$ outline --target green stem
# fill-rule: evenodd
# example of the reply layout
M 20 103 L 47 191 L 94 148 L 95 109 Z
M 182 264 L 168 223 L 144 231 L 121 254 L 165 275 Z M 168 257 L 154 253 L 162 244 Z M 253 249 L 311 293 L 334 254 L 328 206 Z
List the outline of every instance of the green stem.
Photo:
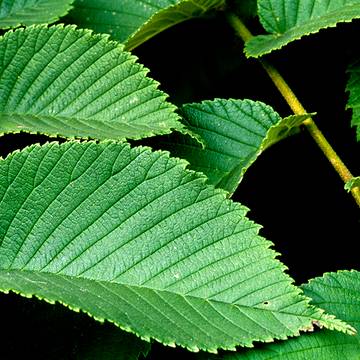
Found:
M 351 180 L 353 176 L 349 170 L 337 154 L 315 123 L 311 117 L 302 122 L 312 137 L 334 168 L 341 178 L 345 183 Z M 258 60 L 290 107 L 295 114 L 300 115 L 307 114 L 305 109 L 294 93 L 279 72 L 270 64 L 266 60 L 260 59 Z M 253 36 L 242 21 L 234 14 L 230 13 L 228 16 L 228 20 L 230 24 L 234 29 L 238 36 L 245 42 L 251 39 Z M 352 195 L 360 208 L 360 187 L 356 187 L 351 190 Z

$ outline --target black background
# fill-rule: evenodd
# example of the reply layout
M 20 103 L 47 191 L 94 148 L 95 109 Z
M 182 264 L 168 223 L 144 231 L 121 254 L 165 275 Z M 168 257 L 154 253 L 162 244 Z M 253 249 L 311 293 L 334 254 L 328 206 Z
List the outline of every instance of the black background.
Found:
M 280 260 L 288 266 L 288 273 L 300 284 L 315 276 L 320 276 L 325 272 L 343 269 L 359 269 L 359 253 L 358 248 L 360 229 L 359 211 L 352 197 L 344 191 L 342 182 L 308 134 L 304 131 L 298 135 L 287 139 L 267 150 L 248 171 L 233 199 L 242 203 L 250 208 L 249 217 L 263 225 L 262 235 L 273 242 L 276 250 L 281 254 Z M 161 82 L 160 88 L 170 95 L 169 101 L 179 104 L 217 98 L 227 98 L 260 100 L 272 106 L 283 116 L 292 114 L 265 73 L 255 60 L 246 60 L 242 53 L 243 44 L 235 36 L 223 17 L 219 15 L 208 19 L 192 20 L 168 30 L 133 51 L 150 70 L 150 76 Z M 269 56 L 269 60 L 278 68 L 309 112 L 316 112 L 315 121 L 343 160 L 356 175 L 360 173 L 359 145 L 356 141 L 355 130 L 350 128 L 351 112 L 345 110 L 347 96 L 345 92 L 346 80 L 346 66 L 356 55 L 360 31 L 358 21 L 339 26 L 302 39 Z M 2 347 L 7 349 L 1 358 L 15 359 L 24 356 L 33 356 L 39 359 L 72 359 L 79 350 L 95 339 L 103 328 L 112 329 L 111 324 L 101 325 L 84 315 L 71 312 L 59 305 L 50 305 L 12 295 L 0 295 L 0 316 L 6 329 Z M 0 142 L 0 154 L 4 156 L 14 150 L 35 142 L 45 142 L 47 137 L 21 134 L 4 136 Z M 155 345 L 151 359 L 178 355 L 191 359 L 191 355 L 180 350 Z M 256 31 L 259 27 L 254 20 L 251 25 Z

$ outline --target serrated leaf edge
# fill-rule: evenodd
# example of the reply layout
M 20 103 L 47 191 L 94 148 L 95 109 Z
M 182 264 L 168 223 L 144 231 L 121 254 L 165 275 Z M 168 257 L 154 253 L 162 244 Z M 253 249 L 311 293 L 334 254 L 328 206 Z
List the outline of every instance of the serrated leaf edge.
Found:
M 73 4 L 75 0 L 67 0 L 68 4 L 68 6 L 66 10 L 60 14 L 59 14 L 55 16 L 51 19 L 49 21 L 47 24 L 50 24 L 55 22 L 66 15 L 72 10 L 74 6 L 71 4 Z M 20 22 L 20 23 L 17 24 L 12 26 L 8 26 L 0 27 L 2 30 L 15 29 L 21 26 L 28 26 Z
M 69 25 L 63 24 L 50 25 L 46 24 L 35 24 L 24 28 L 12 29 L 6 32 L 4 35 L 0 36 L 0 42 L 5 41 L 12 33 L 19 32 L 25 32 L 25 30 L 34 28 L 45 29 L 49 29 L 56 28 L 61 29 L 70 28 L 79 31 L 86 38 L 93 37 L 105 42 L 113 46 L 123 52 L 127 52 L 131 63 L 138 65 L 138 72 L 144 74 L 154 87 L 154 91 L 158 91 L 158 97 L 161 97 L 166 104 L 169 110 L 169 113 L 173 114 L 174 118 L 173 120 L 174 124 L 169 130 L 163 129 L 165 130 L 157 132 L 151 131 L 143 135 L 131 137 L 125 137 L 118 140 L 123 141 L 127 139 L 138 140 L 152 136 L 170 134 L 174 129 L 187 135 L 188 131 L 185 126 L 181 123 L 180 118 L 181 118 L 177 113 L 178 108 L 166 99 L 170 98 L 168 94 L 159 89 L 160 83 L 156 80 L 147 76 L 150 70 L 138 61 L 138 57 L 125 49 L 125 46 L 117 41 L 111 39 L 109 34 L 97 33 L 90 29 L 84 29 L 78 28 L 78 26 L 73 24 Z M 91 139 L 94 137 L 80 136 L 68 137 L 56 133 L 53 135 L 63 137 L 69 139 L 75 138 L 76 139 Z M 50 136 L 54 136 L 46 132 L 37 131 L 33 132 L 29 131 L 23 131 L 32 134 L 41 134 Z M 15 134 L 21 132 L 21 131 L 16 131 L 0 132 L 0 137 L 4 134 Z M 34 118 L 39 116 L 31 114 Z M 15 114 L 19 116 L 23 114 Z M 175 124 L 179 126 L 175 128 Z M 22 116 L 28 116 L 27 114 Z M 89 122 L 89 119 L 85 120 Z M 192 136 L 189 132 L 190 137 Z M 52 117 L 47 115 L 46 115 L 48 117 Z
M 184 3 L 191 3 L 196 6 L 204 12 L 209 11 L 216 6 L 214 6 L 210 9 L 201 6 L 197 3 L 192 0 L 184 0 L 176 4 L 172 5 L 162 9 L 155 13 L 145 22 L 133 33 L 126 39 L 124 43 L 127 50 L 130 51 L 134 50 L 134 49 L 147 41 L 162 32 L 174 26 L 186 21 L 191 18 L 184 18 L 159 29 L 146 36 L 139 42 L 140 36 L 144 29 L 160 16 L 162 16 L 162 12 L 167 12 L 177 8 L 181 8 Z M 225 4 L 225 0 L 220 0 L 223 2 L 218 5 L 216 7 L 220 7 Z
M 273 259 L 278 265 L 279 270 L 281 270 L 293 291 L 293 295 L 299 297 L 299 302 L 304 302 L 307 308 L 314 311 L 314 316 L 289 314 L 298 317 L 305 317 L 309 319 L 309 323 L 291 334 L 260 339 L 255 339 L 240 345 L 244 347 L 254 347 L 253 342 L 272 342 L 276 339 L 283 340 L 296 336 L 299 336 L 301 331 L 312 331 L 316 323 L 330 330 L 337 330 L 352 335 L 356 333 L 355 329 L 341 320 L 332 315 L 328 315 L 324 310 L 310 304 L 311 298 L 305 296 L 302 290 L 294 285 L 294 280 L 286 273 L 287 267 L 276 257 L 280 254 L 271 248 L 274 244 L 270 241 L 263 238 L 265 248 L 265 245 L 271 253 Z M 10 291 L 22 296 L 29 298 L 35 297 L 40 300 L 43 300 L 51 304 L 58 303 L 76 312 L 82 312 L 100 322 L 108 321 L 123 330 L 134 334 L 144 340 L 149 342 L 153 339 L 165 345 L 173 347 L 179 346 L 187 349 L 193 352 L 204 350 L 208 352 L 217 353 L 218 349 L 235 351 L 239 344 L 235 343 L 227 345 L 220 345 L 215 348 L 204 348 L 196 346 L 176 344 L 175 339 L 167 340 L 162 340 L 154 336 L 141 334 L 137 333 L 129 327 L 123 326 L 115 321 L 103 318 L 97 317 L 85 310 L 70 305 L 58 300 L 54 301 L 34 294 L 28 294 L 10 289 L 4 290 L 0 288 L 0 292 L 8 293 Z M 188 162 L 182 159 L 171 157 L 168 151 L 159 150 L 153 151 L 150 147 L 144 146 L 137 146 L 136 149 L 157 153 L 172 159 L 187 173 L 196 175 L 204 186 L 210 187 L 216 193 L 222 196 L 224 200 L 229 196 L 226 191 L 207 184 L 207 177 L 202 173 L 187 169 Z M 10 159 L 17 154 L 32 151 L 32 149 L 41 147 L 46 145 L 59 146 L 62 144 L 56 142 L 48 142 L 42 145 L 34 144 L 26 147 L 22 150 L 18 149 L 9 154 L 3 161 Z M 240 207 L 245 211 L 243 217 L 247 219 L 250 223 L 256 226 L 258 236 L 261 226 L 246 217 L 246 212 L 250 209 L 238 203 L 232 202 L 235 208 Z M 99 141 L 100 142 L 90 141 L 92 143 L 117 144 L 117 142 L 109 140 Z M 221 302 L 233 307 L 243 307 L 256 308 L 244 305 Z M 87 281 L 98 282 L 105 282 L 103 281 L 98 281 L 84 277 L 81 278 Z M 120 285 L 144 288 L 136 285 L 122 284 L 118 283 Z M 165 290 L 148 288 L 153 291 L 169 292 Z M 66 144 L 77 143 L 81 143 L 81 141 L 67 141 Z M 193 296 L 188 297 L 197 298 L 206 301 L 209 299 Z M 259 308 L 259 311 L 266 311 L 275 312 L 275 311 Z M 184 295 L 176 292 L 170 292 L 171 293 L 184 297 Z M 59 276 L 71 278 L 71 276 L 65 275 L 57 275 Z M 131 148 L 130 144 L 124 143 L 129 148 Z M 211 300 L 215 302 L 220 302 L 222 301 Z M 27 271 L 31 273 L 36 271 Z M 11 269 L 6 270 L 11 272 Z
M 270 33 L 266 34 L 258 35 L 254 37 L 245 43 L 244 52 L 247 58 L 258 58 L 268 54 L 274 51 L 281 49 L 290 43 L 294 41 L 299 40 L 303 37 L 318 33 L 323 30 L 325 30 L 328 28 L 335 28 L 338 24 L 345 23 L 349 23 L 356 19 L 360 19 L 360 14 L 357 16 L 351 18 L 353 19 L 346 19 L 333 22 L 326 25 L 326 26 L 319 29 L 309 30 L 305 33 L 297 34 L 296 30 L 298 30 L 301 26 L 294 27 L 288 30 L 283 33 Z M 250 43 L 254 42 L 254 43 L 258 40 L 267 39 L 267 40 L 285 37 L 285 35 L 288 35 L 288 39 L 283 41 L 275 47 L 259 52 L 253 51 L 252 52 Z M 311 27 L 316 26 L 316 22 L 319 18 L 303 25 Z

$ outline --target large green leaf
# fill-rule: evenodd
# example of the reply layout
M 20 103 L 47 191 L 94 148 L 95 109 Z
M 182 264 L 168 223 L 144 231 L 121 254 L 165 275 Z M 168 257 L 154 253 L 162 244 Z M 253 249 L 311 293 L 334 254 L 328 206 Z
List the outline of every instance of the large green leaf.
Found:
M 349 91 L 349 97 L 347 105 L 347 108 L 352 109 L 352 126 L 356 126 L 357 136 L 357 140 L 360 141 L 360 59 L 351 65 L 348 69 L 349 79 L 347 85 L 347 91 Z
M 166 95 L 157 89 L 158 83 L 146 76 L 148 70 L 137 63 L 135 57 L 123 50 L 123 46 L 106 38 L 102 35 L 93 35 L 87 30 L 76 30 L 74 26 L 53 26 L 49 28 L 39 25 L 6 33 L 0 40 L 0 133 L 25 131 L 70 137 L 90 137 L 100 139 L 110 139 L 139 138 L 159 134 L 169 133 L 174 129 L 183 129 L 174 111 L 175 107 L 165 101 Z
M 314 321 L 330 328 L 352 331 L 349 326 L 311 306 L 284 272 L 284 266 L 276 259 L 270 243 L 257 235 L 260 227 L 246 218 L 247 208 L 226 199 L 226 192 L 205 185 L 205 176 L 184 169 L 187 164 L 182 160 L 171 158 L 165 152 L 154 152 L 142 147 L 130 149 L 128 145 L 120 143 L 67 142 L 61 145 L 51 143 L 41 147 L 36 145 L 11 155 L 0 162 L 0 289 L 5 292 L 12 290 L 27 296 L 35 295 L 51 302 L 58 301 L 74 309 L 79 309 L 100 320 L 105 319 L 148 340 L 152 338 L 169 345 L 179 344 L 193 350 L 235 349 L 236 345 L 251 346 L 253 341 L 270 341 L 275 338 L 283 339 L 313 327 Z
M 194 17 L 200 16 L 210 10 L 224 5 L 225 0 L 123 0 L 119 1 L 97 0 L 77 0 L 74 4 L 74 8 L 70 13 L 68 18 L 71 23 L 75 23 L 82 27 L 93 29 L 98 32 L 110 34 L 113 38 L 122 42 L 126 42 L 126 48 L 132 49 L 164 30 L 174 25 Z
M 202 144 L 187 135 L 175 134 L 168 137 L 161 143 L 161 147 L 170 151 L 173 155 L 186 159 L 190 164 L 191 169 L 203 172 L 209 179 L 209 183 L 233 193 L 240 182 L 245 172 L 264 149 L 292 133 L 308 115 L 291 117 L 283 119 L 270 107 L 262 103 L 249 100 L 235 100 L 215 99 L 217 100 L 185 105 L 181 109 L 184 124 L 195 134 L 199 135 L 202 140 Z
M 67 13 L 71 9 L 71 5 L 74 0 L 61 0 L 63 1 L 55 0 L 5 0 L 0 2 L 0 28 L 5 29 L 22 25 L 28 25 L 44 23 L 50 23 L 54 22 Z
M 219 357 L 211 356 L 203 356 L 202 359 L 243 360 L 298 360 L 303 359 L 332 360 L 358 360 L 360 353 L 360 335 L 352 336 L 336 332 L 326 330 L 322 330 L 313 334 L 306 334 L 296 338 L 274 344 L 264 345 L 258 349 L 250 350 L 241 350 L 236 354 L 227 354 Z M 336 273 L 327 273 L 324 277 L 315 279 L 303 287 L 305 294 L 312 298 L 312 303 L 332 313 L 348 322 L 354 326 L 359 333 L 360 329 L 360 273 L 356 271 L 343 271 Z
M 246 52 L 248 56 L 257 57 L 278 49 L 292 41 L 299 39 L 303 36 L 315 33 L 324 28 L 333 27 L 340 22 L 347 22 L 360 17 L 360 0 L 328 0 L 324 1 L 314 0 L 258 0 L 258 11 L 262 25 L 270 35 L 263 35 L 257 36 L 249 41 L 246 45 Z

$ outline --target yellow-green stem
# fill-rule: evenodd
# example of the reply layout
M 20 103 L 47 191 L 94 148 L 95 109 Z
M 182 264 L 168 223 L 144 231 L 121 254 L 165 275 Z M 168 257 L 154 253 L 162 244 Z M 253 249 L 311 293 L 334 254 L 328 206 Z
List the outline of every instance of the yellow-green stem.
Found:
M 302 123 L 306 128 L 316 143 L 325 155 L 341 178 L 345 183 L 352 179 L 353 175 L 340 158 L 314 122 L 312 118 L 308 118 Z M 295 114 L 300 115 L 307 113 L 305 109 L 289 86 L 279 72 L 270 64 L 265 60 L 259 58 L 259 61 L 279 91 Z M 242 21 L 234 14 L 230 13 L 228 16 L 228 20 L 231 25 L 244 42 L 250 40 L 253 36 Z M 360 208 L 360 187 L 356 187 L 351 190 L 351 192 L 354 198 Z

